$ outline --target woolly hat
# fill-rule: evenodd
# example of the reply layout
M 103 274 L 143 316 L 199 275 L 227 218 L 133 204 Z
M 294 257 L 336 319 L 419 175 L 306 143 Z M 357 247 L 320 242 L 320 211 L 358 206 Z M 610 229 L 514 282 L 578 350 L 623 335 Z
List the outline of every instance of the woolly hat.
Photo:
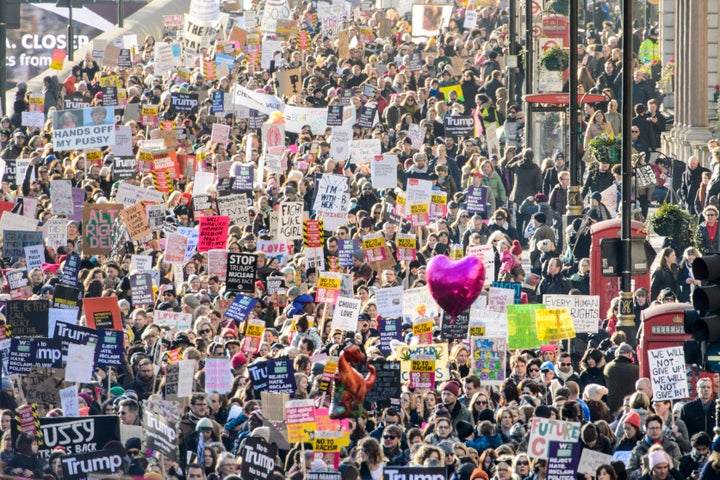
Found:
M 596 192 L 598 191 L 594 192 L 593 192 L 591 196 L 591 199 L 597 200 L 599 202 L 603 201 L 602 200 L 602 196 L 601 192 Z
M 547 219 L 547 215 L 541 212 L 538 212 L 533 215 L 533 219 L 542 224 L 546 223 Z
M 231 361 L 231 365 L 233 369 L 236 369 L 241 367 L 247 363 L 247 358 L 242 352 L 238 352 L 232 357 Z
M 554 364 L 553 363 L 548 361 L 543 363 L 540 368 L 541 372 L 549 371 L 555 372 Z
M 522 247 L 519 241 L 517 240 L 513 240 L 512 245 L 513 246 L 509 249 L 510 253 L 517 256 L 522 254 Z
M 460 420 L 456 426 L 456 429 L 459 439 L 464 442 L 473 433 L 474 429 L 472 424 L 464 420 Z
M 649 466 L 650 470 L 654 469 L 657 466 L 661 464 L 669 464 L 668 455 L 662 450 L 655 450 L 649 454 Z
M 197 423 L 195 429 L 196 431 L 207 430 L 213 430 L 214 428 L 212 422 L 209 418 L 201 418 Z
M 623 424 L 627 423 L 633 426 L 637 429 L 639 430 L 640 429 L 641 419 L 639 413 L 635 411 L 631 411 L 631 412 L 627 414 L 623 420 Z
M 585 387 L 583 394 L 583 398 L 586 400 L 593 400 L 600 401 L 603 396 L 608 394 L 608 389 L 604 386 L 597 384 L 590 384 Z
M 457 397 L 461 396 L 460 395 L 460 386 L 457 381 L 451 380 L 442 385 L 441 392 L 447 391 L 453 394 Z
M 352 254 L 353 259 L 355 259 L 361 262 L 364 262 L 366 257 L 365 258 L 365 254 L 363 250 L 355 250 Z

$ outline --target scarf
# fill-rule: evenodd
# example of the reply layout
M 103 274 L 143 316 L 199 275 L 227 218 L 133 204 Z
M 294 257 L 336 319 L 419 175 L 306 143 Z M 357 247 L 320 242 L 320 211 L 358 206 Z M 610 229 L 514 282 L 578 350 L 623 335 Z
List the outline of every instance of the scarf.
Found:
M 574 369 L 571 368 L 569 372 L 568 373 L 564 373 L 558 368 L 555 373 L 555 376 L 561 380 L 562 380 L 564 384 L 571 376 L 575 374 Z

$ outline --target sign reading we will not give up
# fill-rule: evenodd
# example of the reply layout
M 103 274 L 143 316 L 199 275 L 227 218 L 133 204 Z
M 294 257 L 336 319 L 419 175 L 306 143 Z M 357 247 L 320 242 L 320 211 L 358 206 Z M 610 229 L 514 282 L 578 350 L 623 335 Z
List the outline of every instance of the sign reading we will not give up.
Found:
M 681 399 L 689 397 L 689 391 L 686 372 L 686 367 L 684 358 L 683 347 L 679 346 L 659 349 L 648 350 L 648 359 L 654 400 L 666 400 Z

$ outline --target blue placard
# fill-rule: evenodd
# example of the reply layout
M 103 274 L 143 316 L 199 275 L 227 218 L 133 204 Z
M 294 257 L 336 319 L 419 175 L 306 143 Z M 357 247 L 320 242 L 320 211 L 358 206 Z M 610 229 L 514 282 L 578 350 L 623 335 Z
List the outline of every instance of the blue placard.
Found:
M 235 296 L 235 297 L 233 302 L 226 311 L 224 315 L 238 322 L 242 322 L 254 308 L 259 299 L 239 294 Z

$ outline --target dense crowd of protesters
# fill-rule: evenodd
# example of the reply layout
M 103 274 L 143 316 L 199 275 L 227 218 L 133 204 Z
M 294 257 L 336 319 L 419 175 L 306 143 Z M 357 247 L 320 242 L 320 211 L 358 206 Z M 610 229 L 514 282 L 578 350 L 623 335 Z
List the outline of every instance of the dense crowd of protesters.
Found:
M 516 98 L 508 98 L 508 11 L 483 7 L 474 26 L 464 27 L 465 7 L 454 8 L 449 25 L 428 41 L 412 42 L 410 23 L 393 9 L 370 9 L 345 24 L 353 42 L 344 57 L 336 39 L 321 35 L 314 6 L 297 1 L 293 13 L 311 37 L 306 50 L 287 40 L 268 70 L 259 68 L 242 52 L 230 74 L 214 81 L 204 77 L 198 57 L 184 74 L 154 75 L 155 40 L 149 36 L 139 48 L 133 67 L 102 68 L 90 53 L 63 79 L 46 76 L 42 91 L 47 122 L 44 128 L 22 127 L 22 113 L 30 107 L 30 92 L 20 84 L 12 116 L 0 119 L 0 157 L 6 161 L 31 160 L 24 177 L 2 182 L 2 200 L 18 208 L 20 198 L 39 201 L 35 217 L 41 225 L 53 219 L 49 183 L 63 178 L 84 189 L 88 203 L 113 202 L 121 181 L 153 189 L 153 175 L 139 174 L 115 182 L 112 146 L 96 162 L 81 151 L 53 151 L 52 111 L 64 108 L 63 98 L 103 106 L 101 78 L 117 74 L 128 104 L 159 105 L 159 120 L 182 131 L 178 155 L 205 151 L 207 172 L 222 162 L 232 162 L 231 172 L 258 163 L 265 153 L 259 131 L 251 129 L 249 119 L 232 114 L 212 116 L 209 101 L 188 115 L 170 109 L 170 92 L 230 93 L 234 85 L 280 97 L 272 73 L 299 67 L 303 92 L 281 98 L 288 105 L 322 108 L 340 104 L 347 92 L 358 118 L 363 105 L 376 105 L 378 115 L 371 129 L 353 125 L 353 139 L 379 138 L 383 154 L 397 154 L 397 189 L 374 189 L 369 167 L 331 158 L 332 127 L 318 135 L 307 125 L 300 133 L 286 132 L 283 174 L 265 172 L 251 191 L 250 223 L 231 225 L 225 246 L 229 252 L 250 252 L 258 258 L 252 317 L 266 322 L 257 354 L 246 350 L 245 323 L 225 318 L 218 302 L 235 296 L 216 275 L 208 274 L 208 253 L 195 253 L 182 266 L 182 279 L 175 278 L 159 240 L 126 245 L 115 257 L 82 253 L 82 223 L 68 221 L 66 246 L 46 247 L 43 267 L 28 272 L 34 298 L 51 300 L 69 254 L 82 254 L 78 279 L 85 297 L 106 297 L 119 304 L 126 336 L 124 368 L 96 368 L 96 382 L 81 385 L 79 403 L 89 415 L 117 415 L 123 425 L 140 425 L 147 400 L 164 394 L 165 351 L 178 349 L 182 358 L 197 361 L 193 392 L 178 425 L 179 462 L 163 461 L 146 453 L 139 438 L 131 438 L 121 445 L 127 474 L 146 478 L 235 479 L 247 437 L 273 439 L 258 393 L 253 391 L 248 366 L 272 358 L 292 358 L 297 388 L 293 398 L 327 399 L 319 390 L 324 364 L 313 359 L 338 354 L 347 343 L 359 344 L 370 359 L 381 358 L 376 290 L 389 287 L 416 288 L 427 285 L 426 266 L 430 258 L 479 245 L 492 246 L 496 280 L 522 283 L 522 302 L 540 303 L 543 294 L 590 294 L 590 225 L 616 217 L 621 198 L 619 165 L 588 154 L 588 146 L 596 137 L 621 135 L 622 37 L 613 1 L 596 1 L 579 50 L 579 90 L 603 94 L 605 101 L 583 105 L 581 159 L 567 159 L 565 150 L 543 155 L 524 145 L 525 121 L 521 100 L 524 62 L 513 68 Z M 404 387 L 396 404 L 383 408 L 367 403 L 361 416 L 349 420 L 350 443 L 341 449 L 338 469 L 343 479 L 379 480 L 387 466 L 446 466 L 448 479 L 548 480 L 546 461 L 527 452 L 531 417 L 561 419 L 581 423 L 581 447 L 612 456 L 613 460 L 578 478 L 659 480 L 720 477 L 720 440 L 714 440 L 716 384 L 702 378 L 689 402 L 654 401 L 650 379 L 640 377 L 633 339 L 616 328 L 620 302 L 614 300 L 606 318 L 598 318 L 598 333 L 573 340 L 572 352 L 557 343 L 510 353 L 505 382 L 490 387 L 471 371 L 468 341 L 453 341 L 449 346 L 449 379 L 430 391 Z M 670 168 L 658 149 L 669 118 L 661 111 L 658 27 L 639 28 L 631 34 L 637 64 L 633 74 L 632 136 L 638 165 L 651 165 L 657 185 L 633 190 L 637 218 L 646 219 L 650 207 L 677 193 L 689 212 L 702 216 L 701 245 L 662 249 L 650 288 L 634 291 L 636 326 L 643 310 L 652 304 L 688 300 L 696 282 L 689 266 L 696 257 L 720 247 L 717 224 L 720 152 L 712 143 L 712 172 L 690 157 L 678 192 L 673 191 Z M 290 256 L 281 259 L 258 249 L 259 241 L 272 240 L 270 214 L 283 201 L 302 201 L 308 214 L 312 209 L 318 173 L 344 175 L 352 195 L 346 224 L 326 234 L 323 265 L 352 274 L 354 296 L 362 302 L 356 333 L 333 329 L 328 305 L 314 301 L 319 269 L 307 268 L 302 242 L 290 242 Z M 6 473 L 24 477 L 61 479 L 63 450 L 55 450 L 47 463 L 37 456 L 37 438 L 22 433 L 13 443 L 10 422 L 18 403 L 11 384 L 3 379 L 1 460 Z M 373 268 L 362 249 L 352 252 L 353 267 L 338 267 L 338 242 L 361 238 L 379 231 L 394 258 L 398 233 L 413 233 L 418 240 L 416 259 L 382 269 Z M 446 213 L 421 227 L 386 215 L 409 179 L 425 180 L 447 195 Z M 182 171 L 165 199 L 167 232 L 197 225 L 192 198 L 193 172 Z M 129 282 L 131 254 L 150 255 L 160 278 L 153 307 L 134 306 Z M 312 445 L 279 450 L 274 478 L 302 479 L 306 473 L 332 471 L 334 466 L 312 456 Z M 229 356 L 235 379 L 230 393 L 205 392 L 205 359 Z M 583 161 L 583 215 L 563 229 L 570 178 L 568 165 Z M 444 134 L 444 118 L 476 114 L 481 134 L 457 138 Z M 175 332 L 152 321 L 160 309 L 192 314 L 192 328 Z M 210 141 L 214 121 L 232 126 L 228 144 Z M 148 137 L 142 121 L 130 121 L 134 153 Z M 469 188 L 483 191 L 481 209 L 468 211 Z M 39 416 L 63 416 L 58 404 L 37 404 Z M 408 134 L 411 125 L 419 125 L 425 134 L 420 149 Z M 377 36 L 382 19 L 392 19 L 392 36 Z M 282 276 L 282 288 L 269 294 L 268 278 Z M 403 324 L 402 341 L 413 344 L 412 325 Z M 25 260 L 4 258 L 4 268 L 22 268 Z M 206 189 L 213 200 L 224 193 L 217 182 Z M 365 42 L 358 31 L 370 26 L 375 41 Z M 612 186 L 618 190 L 608 207 L 602 196 Z M 409 68 L 414 52 L 422 53 L 420 69 Z M 445 96 L 440 88 L 456 84 L 462 89 Z M 465 58 L 461 69 L 453 67 L 453 57 Z M 432 340 L 440 343 L 439 317 Z M 229 419 L 233 405 L 242 412 Z M 210 59 L 215 50 L 202 51 Z

